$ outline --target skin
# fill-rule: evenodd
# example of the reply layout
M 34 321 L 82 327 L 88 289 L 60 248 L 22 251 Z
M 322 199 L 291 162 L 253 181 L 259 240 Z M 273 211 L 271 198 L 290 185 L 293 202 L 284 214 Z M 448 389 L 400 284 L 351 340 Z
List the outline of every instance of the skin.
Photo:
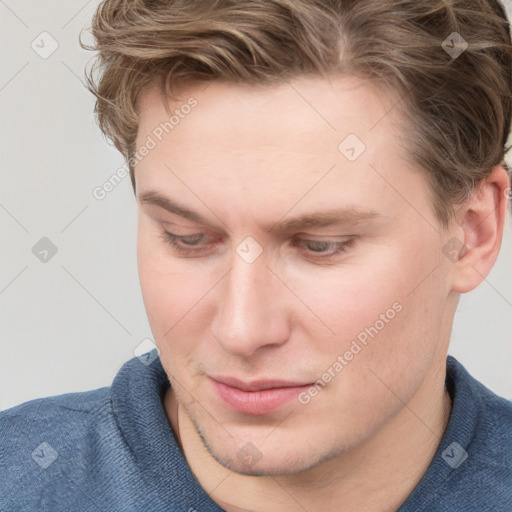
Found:
M 139 210 L 138 258 L 141 287 L 151 329 L 172 388 L 164 398 L 167 415 L 189 465 L 203 488 L 226 510 L 278 511 L 335 510 L 393 511 L 402 504 L 424 474 L 438 446 L 450 415 L 450 399 L 444 388 L 446 352 L 459 295 L 476 287 L 490 271 L 499 251 L 506 208 L 505 192 L 509 180 L 503 168 L 497 167 L 474 195 L 457 210 L 457 219 L 445 230 L 435 216 L 425 174 L 410 162 L 400 140 L 400 113 L 393 108 L 396 98 L 350 76 L 330 79 L 301 77 L 290 84 L 256 88 L 215 81 L 208 85 L 190 84 L 181 90 L 176 108 L 193 96 L 199 103 L 136 167 L 135 175 Z M 398 302 L 401 309 L 306 406 L 295 400 L 268 415 L 254 416 L 233 412 L 217 397 L 208 376 L 223 375 L 245 380 L 272 379 L 314 383 L 350 348 L 352 340 Z M 333 208 L 375 212 L 377 217 L 325 227 L 307 227 L 281 233 L 275 226 L 293 217 Z M 158 90 L 153 86 L 144 91 L 139 106 L 140 122 L 136 145 L 140 147 L 158 124 L 169 118 Z M 141 203 L 141 195 L 154 190 L 202 216 L 206 222 L 192 221 L 156 205 Z M 365 143 L 367 149 L 352 163 L 337 148 L 350 132 Z M 183 236 L 205 234 L 188 240 L 196 243 L 192 253 L 180 253 L 161 237 L 164 230 Z M 235 250 L 250 235 L 264 251 L 253 263 L 246 263 Z M 457 262 L 445 256 L 443 247 L 454 236 L 468 248 Z M 245 463 L 237 454 L 249 442 L 256 448 L 255 463 Z M 318 241 L 349 242 L 338 255 L 334 244 L 318 245 Z

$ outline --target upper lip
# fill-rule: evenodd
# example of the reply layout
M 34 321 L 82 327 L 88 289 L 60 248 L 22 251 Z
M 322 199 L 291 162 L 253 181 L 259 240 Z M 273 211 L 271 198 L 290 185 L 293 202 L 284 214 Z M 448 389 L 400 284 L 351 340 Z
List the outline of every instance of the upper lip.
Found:
M 279 380 L 274 379 L 266 380 L 257 380 L 249 382 L 245 382 L 237 378 L 222 376 L 209 376 L 212 380 L 243 391 L 258 391 L 276 388 L 296 387 L 309 385 L 309 383 Z

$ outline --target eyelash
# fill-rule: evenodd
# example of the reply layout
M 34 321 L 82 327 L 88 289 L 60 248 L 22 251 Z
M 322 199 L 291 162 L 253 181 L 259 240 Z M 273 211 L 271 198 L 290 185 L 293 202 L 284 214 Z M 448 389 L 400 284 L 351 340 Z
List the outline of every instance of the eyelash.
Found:
M 332 258 L 347 251 L 353 244 L 355 240 L 352 237 L 351 239 L 341 242 L 318 240 L 295 239 L 291 244 L 295 247 L 299 246 L 301 243 L 310 244 L 317 244 L 330 246 L 334 246 L 337 248 L 332 252 L 323 255 L 324 251 L 310 251 L 310 258 L 319 260 Z M 196 237 L 207 237 L 202 233 L 184 236 L 179 236 L 164 230 L 161 235 L 161 237 L 165 242 L 170 244 L 178 253 L 189 256 L 194 256 L 201 252 L 201 249 L 197 249 L 198 246 L 193 244 L 188 244 L 188 247 L 183 247 L 179 242 L 187 244 L 184 240 Z

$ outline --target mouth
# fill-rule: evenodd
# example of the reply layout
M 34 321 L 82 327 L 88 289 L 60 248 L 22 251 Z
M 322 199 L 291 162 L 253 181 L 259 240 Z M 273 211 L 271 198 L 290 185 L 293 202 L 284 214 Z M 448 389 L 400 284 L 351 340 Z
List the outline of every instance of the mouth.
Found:
M 282 408 L 296 398 L 300 393 L 304 391 L 313 384 L 279 380 L 263 380 L 250 382 L 246 382 L 230 377 L 208 377 L 217 395 L 223 404 L 232 410 L 238 413 L 255 416 L 268 414 Z

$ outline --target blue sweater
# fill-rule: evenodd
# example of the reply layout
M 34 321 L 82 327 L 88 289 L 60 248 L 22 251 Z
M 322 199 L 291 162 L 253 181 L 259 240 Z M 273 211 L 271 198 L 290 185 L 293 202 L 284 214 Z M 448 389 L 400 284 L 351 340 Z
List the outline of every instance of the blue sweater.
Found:
M 1 449 L 0 454 L 2 492 L 0 506 L 1 511 L 132 511 L 221 512 L 221 508 L 213 502 L 197 482 L 181 452 L 166 416 L 162 401 L 169 383 L 157 354 L 153 351 L 154 362 L 146 366 L 137 357 L 125 363 L 116 376 L 111 387 L 33 400 L 2 412 L 0 416 Z M 447 385 L 452 397 L 453 408 L 447 430 L 425 475 L 399 510 L 403 512 L 473 512 L 512 512 L 512 403 L 497 396 L 469 375 L 462 365 L 453 358 L 447 357 Z

